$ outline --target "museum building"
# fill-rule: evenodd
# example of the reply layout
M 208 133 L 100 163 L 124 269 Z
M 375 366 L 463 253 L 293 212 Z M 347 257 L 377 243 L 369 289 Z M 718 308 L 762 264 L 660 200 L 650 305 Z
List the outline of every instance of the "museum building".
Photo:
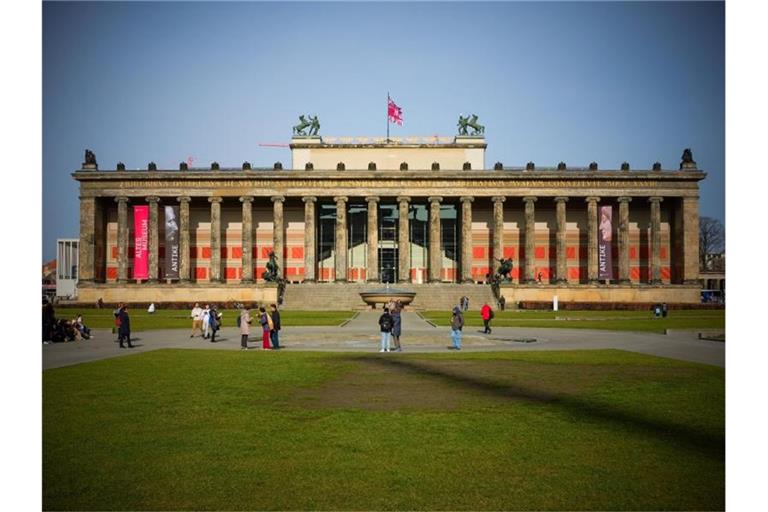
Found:
M 662 170 L 658 163 L 649 170 L 631 169 L 627 162 L 618 170 L 601 170 L 596 163 L 576 168 L 562 163 L 545 169 L 530 162 L 522 167 L 486 166 L 484 136 L 392 138 L 296 136 L 291 140 L 291 167 L 254 168 L 246 161 L 241 168 L 222 168 L 215 162 L 208 168 L 158 169 L 151 161 L 146 170 L 100 169 L 92 152 L 86 150 L 86 162 L 72 174 L 80 186 L 79 302 L 136 302 L 245 301 L 277 302 L 277 286 L 267 275 L 271 255 L 288 293 L 285 307 L 297 309 L 364 305 L 351 291 L 382 282 L 417 291 L 415 307 L 442 307 L 437 296 L 450 294 L 449 302 L 473 289 L 486 290 L 502 259 L 513 263 L 508 279 L 501 282 L 500 293 L 509 305 L 524 301 L 599 302 L 626 303 L 699 303 L 699 181 L 705 178 L 687 149 L 678 170 Z M 319 290 L 337 290 L 337 300 Z

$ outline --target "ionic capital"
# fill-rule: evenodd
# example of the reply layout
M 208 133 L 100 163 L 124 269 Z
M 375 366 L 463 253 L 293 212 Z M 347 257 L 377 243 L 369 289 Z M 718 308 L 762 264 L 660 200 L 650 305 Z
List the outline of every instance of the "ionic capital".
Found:
M 495 196 L 491 198 L 492 202 L 497 203 L 501 203 L 505 202 L 506 198 L 507 197 L 501 196 Z
M 175 199 L 180 203 L 188 203 L 191 201 L 191 197 L 189 196 L 180 196 Z
M 657 196 L 652 196 L 654 197 L 649 197 L 648 200 L 649 203 L 660 203 L 663 201 L 663 197 Z
M 402 202 L 408 203 L 411 201 L 411 197 L 407 196 L 398 196 L 396 199 L 398 203 L 404 203 Z
M 632 197 L 626 196 L 621 196 L 617 198 L 617 201 L 620 203 L 628 203 L 632 201 Z
M 365 196 L 365 201 L 369 203 L 373 203 L 371 202 L 377 203 L 381 200 L 380 199 L 378 196 L 367 196 L 366 198 Z
M 130 202 L 130 199 L 128 197 L 124 196 L 118 196 L 113 200 L 118 203 L 126 203 Z
M 317 201 L 317 197 L 313 196 L 305 196 L 301 198 L 304 203 L 314 203 Z
M 336 203 L 343 203 L 347 202 L 348 198 L 349 197 L 343 196 L 336 196 L 333 198 Z
M 249 203 L 253 202 L 254 198 L 253 196 L 241 196 L 240 198 L 239 196 L 239 201 L 243 203 Z
M 558 196 L 554 198 L 555 202 L 558 203 L 562 202 L 564 203 L 568 202 L 569 198 L 565 196 Z
M 286 197 L 278 195 L 280 196 L 273 196 L 270 198 L 273 203 L 281 202 L 281 203 L 285 201 L 285 198 Z
M 222 197 L 210 197 L 209 196 L 208 201 L 213 204 L 216 203 L 221 203 L 223 199 Z
M 600 201 L 600 197 L 596 196 L 589 196 L 585 198 L 585 201 L 588 203 L 597 203 Z
M 474 197 L 472 196 L 463 196 L 459 198 L 462 203 L 471 203 L 474 201 Z
M 439 204 L 443 199 L 442 197 L 436 196 L 432 196 L 427 198 L 430 203 L 437 203 Z
M 150 196 L 145 198 L 148 203 L 159 203 L 160 199 L 160 197 L 156 196 Z
M 523 196 L 523 201 L 527 203 L 534 203 L 536 202 L 538 198 L 534 196 L 525 196 L 524 198 Z

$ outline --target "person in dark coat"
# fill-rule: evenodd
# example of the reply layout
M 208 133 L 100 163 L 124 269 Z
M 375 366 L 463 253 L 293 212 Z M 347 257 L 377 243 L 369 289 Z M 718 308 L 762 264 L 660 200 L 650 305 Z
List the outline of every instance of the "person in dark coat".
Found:
M 279 338 L 279 332 L 281 328 L 280 318 L 280 314 L 275 303 L 270 305 L 271 312 L 271 316 L 273 323 L 273 327 L 270 331 L 270 337 L 273 349 L 280 349 Z
M 55 313 L 53 305 L 45 298 L 43 298 L 42 317 L 42 335 L 43 341 L 46 345 L 53 340 L 53 333 L 56 324 Z
M 222 314 L 218 312 L 218 311 L 215 305 L 211 305 L 210 312 L 209 324 L 211 331 L 211 338 L 210 342 L 215 343 L 216 334 L 220 328 L 221 324 L 221 320 Z
M 119 340 L 120 348 L 125 348 L 124 342 L 128 342 L 127 343 L 128 348 L 133 348 L 130 337 L 130 322 L 127 305 L 123 305 L 118 316 L 120 322 L 119 331 Z

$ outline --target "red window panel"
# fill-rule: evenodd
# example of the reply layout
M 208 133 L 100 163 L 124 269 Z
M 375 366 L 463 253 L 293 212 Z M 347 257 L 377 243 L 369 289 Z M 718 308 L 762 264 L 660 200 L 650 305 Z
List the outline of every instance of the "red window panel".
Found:
M 516 279 L 519 278 L 520 273 L 520 269 L 517 267 L 516 267 L 512 269 L 511 274 L 510 272 L 511 277 Z
M 546 258 L 546 248 L 544 247 L 535 247 L 535 258 L 540 259 Z
M 236 268 L 232 267 L 226 267 L 225 270 L 225 278 L 228 279 L 235 279 L 237 276 Z
M 630 246 L 629 249 L 629 258 L 632 260 L 634 260 L 638 258 L 638 254 L 637 247 L 635 246 Z
M 260 279 L 262 275 L 263 271 L 264 273 L 266 269 L 266 267 L 260 266 L 256 266 L 254 272 L 254 278 L 256 279 Z
M 566 250 L 566 259 L 575 259 L 576 257 L 577 248 L 575 247 L 567 247 Z
M 631 267 L 630 270 L 630 279 L 633 280 L 639 280 L 640 278 L 640 268 L 638 267 Z
M 266 246 L 261 248 L 261 258 L 267 259 L 269 258 L 269 254 L 272 250 L 272 247 L 271 247 Z
M 203 247 L 202 250 L 202 254 L 201 258 L 204 259 L 210 259 L 211 255 L 211 251 L 210 247 Z
M 112 259 L 117 259 L 118 257 L 118 248 L 117 246 L 113 246 L 112 248 L 111 246 L 111 255 Z
M 515 256 L 515 248 L 513 247 L 504 247 L 503 250 L 503 257 L 506 258 L 514 258 Z
M 361 277 L 361 279 L 366 279 L 367 277 L 367 269 L 363 268 L 360 273 Z M 299 270 L 303 275 L 304 268 L 302 267 L 300 267 L 296 270 Z
M 671 277 L 671 271 L 670 267 L 661 267 L 661 278 L 665 280 L 669 280 Z
M 578 280 L 580 277 L 580 269 L 577 267 L 571 267 L 573 268 L 568 268 L 568 279 L 571 280 Z
M 242 256 L 243 252 L 242 247 L 233 247 L 231 250 L 231 257 L 239 259 L 243 257 Z
M 668 257 L 668 252 L 667 247 L 661 247 L 660 250 L 660 258 L 663 259 L 667 259 Z
M 195 278 L 198 279 L 206 279 L 207 277 L 207 270 L 209 269 L 198 267 L 195 270 Z
M 117 279 L 118 275 L 118 271 L 117 267 L 107 267 L 107 279 L 113 280 Z
M 348 279 L 353 280 L 357 280 L 358 276 L 358 269 L 356 268 L 350 268 L 348 274 Z
M 486 257 L 486 249 L 483 247 L 473 247 L 473 258 L 481 259 Z
M 291 258 L 298 259 L 302 259 L 304 256 L 304 248 L 302 247 L 292 247 L 291 250 Z

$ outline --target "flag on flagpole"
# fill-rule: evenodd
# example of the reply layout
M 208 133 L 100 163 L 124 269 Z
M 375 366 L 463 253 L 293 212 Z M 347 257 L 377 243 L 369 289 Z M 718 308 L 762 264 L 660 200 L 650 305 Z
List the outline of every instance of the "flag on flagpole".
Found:
M 402 109 L 394 103 L 391 98 L 388 98 L 388 120 L 393 123 L 395 123 L 402 126 L 403 122 L 402 113 Z

